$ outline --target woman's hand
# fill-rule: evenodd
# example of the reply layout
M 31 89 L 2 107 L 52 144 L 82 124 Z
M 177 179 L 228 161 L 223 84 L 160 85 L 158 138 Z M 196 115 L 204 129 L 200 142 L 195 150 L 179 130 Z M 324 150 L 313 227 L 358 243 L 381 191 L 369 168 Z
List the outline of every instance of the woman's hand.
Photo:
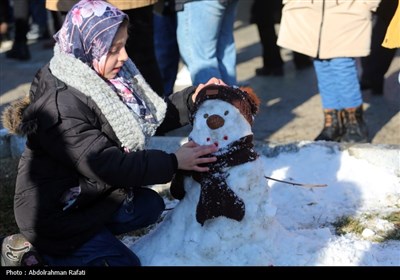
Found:
M 192 141 L 189 141 L 183 145 L 175 152 L 178 162 L 178 169 L 185 170 L 191 170 L 201 172 L 205 172 L 209 171 L 209 168 L 200 166 L 198 165 L 214 162 L 218 159 L 215 157 L 202 157 L 204 156 L 217 151 L 219 149 L 214 145 L 205 145 L 201 146 Z
M 213 77 L 205 84 L 199 84 L 196 89 L 194 94 L 192 96 L 192 101 L 195 102 L 197 96 L 200 90 L 206 86 L 210 84 L 222 85 L 227 86 L 227 84 L 226 84 L 220 79 Z

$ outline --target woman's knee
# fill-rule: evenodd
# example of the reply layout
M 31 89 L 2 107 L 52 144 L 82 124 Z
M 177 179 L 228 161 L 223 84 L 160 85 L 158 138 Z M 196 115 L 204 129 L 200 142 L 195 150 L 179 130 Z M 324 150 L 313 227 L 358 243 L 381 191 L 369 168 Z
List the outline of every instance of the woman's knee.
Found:
M 142 216 L 146 216 L 147 224 L 152 224 L 156 222 L 159 218 L 162 213 L 165 209 L 165 204 L 163 198 L 155 191 L 151 189 L 147 188 L 142 188 L 135 191 L 135 197 L 133 202 L 135 205 L 135 210 L 142 212 Z

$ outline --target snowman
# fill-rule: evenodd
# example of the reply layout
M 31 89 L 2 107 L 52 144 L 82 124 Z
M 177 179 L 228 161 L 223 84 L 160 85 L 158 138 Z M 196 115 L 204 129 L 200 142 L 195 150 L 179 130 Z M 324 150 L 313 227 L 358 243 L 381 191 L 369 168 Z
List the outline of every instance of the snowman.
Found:
M 209 164 L 210 172 L 178 172 L 171 184 L 170 190 L 173 197 L 179 200 L 176 206 L 152 232 L 132 248 L 139 256 L 144 265 L 171 265 L 171 256 L 179 266 L 179 258 L 185 264 L 195 265 L 206 262 L 212 265 L 222 265 L 228 263 L 234 265 L 265 265 L 269 263 L 268 254 L 262 259 L 256 258 L 260 253 L 249 255 L 247 252 L 264 250 L 268 235 L 267 231 L 273 223 L 276 209 L 268 200 L 269 188 L 265 179 L 263 162 L 253 147 L 252 125 L 260 103 L 258 97 L 252 92 L 233 87 L 221 85 L 208 85 L 201 90 L 196 98 L 191 120 L 193 128 L 188 138 L 201 145 L 215 144 L 219 149 L 211 156 L 217 156 L 217 161 Z M 230 260 L 220 259 L 222 250 L 225 256 L 229 256 Z M 157 252 L 151 253 L 152 248 L 157 248 Z M 166 260 L 165 255 L 169 256 Z
M 218 151 L 212 155 L 217 157 L 217 162 L 209 164 L 210 171 L 205 173 L 195 172 L 188 173 L 199 185 L 200 194 L 196 208 L 196 221 L 202 225 L 208 221 L 221 216 L 238 221 L 244 218 L 246 211 L 246 204 L 244 200 L 249 194 L 254 184 L 253 179 L 260 180 L 259 176 L 263 174 L 261 166 L 257 166 L 258 155 L 253 148 L 253 135 L 251 129 L 254 117 L 258 110 L 259 100 L 255 94 L 246 92 L 237 88 L 221 85 L 209 85 L 200 91 L 196 99 L 192 121 L 193 128 L 188 138 L 201 145 L 213 144 L 218 147 Z M 191 181 L 182 185 L 182 172 L 177 174 L 171 185 L 171 195 L 178 199 L 182 199 L 186 193 L 184 185 L 193 185 Z M 264 178 L 263 179 L 264 191 L 269 192 Z M 255 176 L 247 172 L 252 173 L 257 170 L 261 171 Z M 251 211 L 250 205 L 247 209 Z

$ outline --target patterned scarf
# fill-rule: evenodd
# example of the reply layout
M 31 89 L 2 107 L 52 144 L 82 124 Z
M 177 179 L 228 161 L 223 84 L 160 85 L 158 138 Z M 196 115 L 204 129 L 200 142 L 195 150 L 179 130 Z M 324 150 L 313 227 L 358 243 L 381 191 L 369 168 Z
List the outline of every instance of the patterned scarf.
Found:
M 178 199 L 182 199 L 185 194 L 183 183 L 184 175 L 191 175 L 193 179 L 200 183 L 201 189 L 200 196 L 196 211 L 196 219 L 202 226 L 206 220 L 222 216 L 239 221 L 241 221 L 245 213 L 245 205 L 242 199 L 237 196 L 229 187 L 226 182 L 227 175 L 226 168 L 235 166 L 256 160 L 258 155 L 253 148 L 253 135 L 248 135 L 232 143 L 224 149 L 219 151 L 217 155 L 217 161 L 209 164 L 210 172 L 186 172 L 178 171 L 171 183 L 170 191 L 173 196 Z

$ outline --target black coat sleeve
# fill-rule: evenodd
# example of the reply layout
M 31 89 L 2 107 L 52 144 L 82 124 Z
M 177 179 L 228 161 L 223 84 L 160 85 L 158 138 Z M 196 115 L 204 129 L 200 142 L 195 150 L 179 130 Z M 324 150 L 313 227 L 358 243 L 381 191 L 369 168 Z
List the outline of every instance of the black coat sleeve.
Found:
M 89 106 L 71 94 L 61 94 L 58 99 L 57 106 L 49 106 L 45 108 L 52 108 L 59 113 L 58 123 L 39 133 L 40 141 L 42 148 L 46 154 L 68 168 L 77 170 L 77 172 L 90 179 L 108 184 L 115 187 L 128 187 L 143 186 L 155 184 L 166 183 L 170 181 L 177 168 L 176 159 L 174 154 L 169 154 L 160 150 L 148 150 L 126 153 L 111 139 L 101 130 L 101 126 L 95 113 Z M 46 111 L 51 115 L 58 114 L 44 109 L 41 114 L 41 119 L 46 118 Z
M 189 122 L 189 116 L 191 109 L 191 97 L 194 93 L 197 87 L 195 86 L 191 86 L 186 88 L 181 91 L 174 93 L 168 97 L 165 101 L 167 102 L 167 110 L 166 115 L 163 122 L 157 130 L 156 135 L 162 135 L 169 131 L 173 130 L 188 124 Z

